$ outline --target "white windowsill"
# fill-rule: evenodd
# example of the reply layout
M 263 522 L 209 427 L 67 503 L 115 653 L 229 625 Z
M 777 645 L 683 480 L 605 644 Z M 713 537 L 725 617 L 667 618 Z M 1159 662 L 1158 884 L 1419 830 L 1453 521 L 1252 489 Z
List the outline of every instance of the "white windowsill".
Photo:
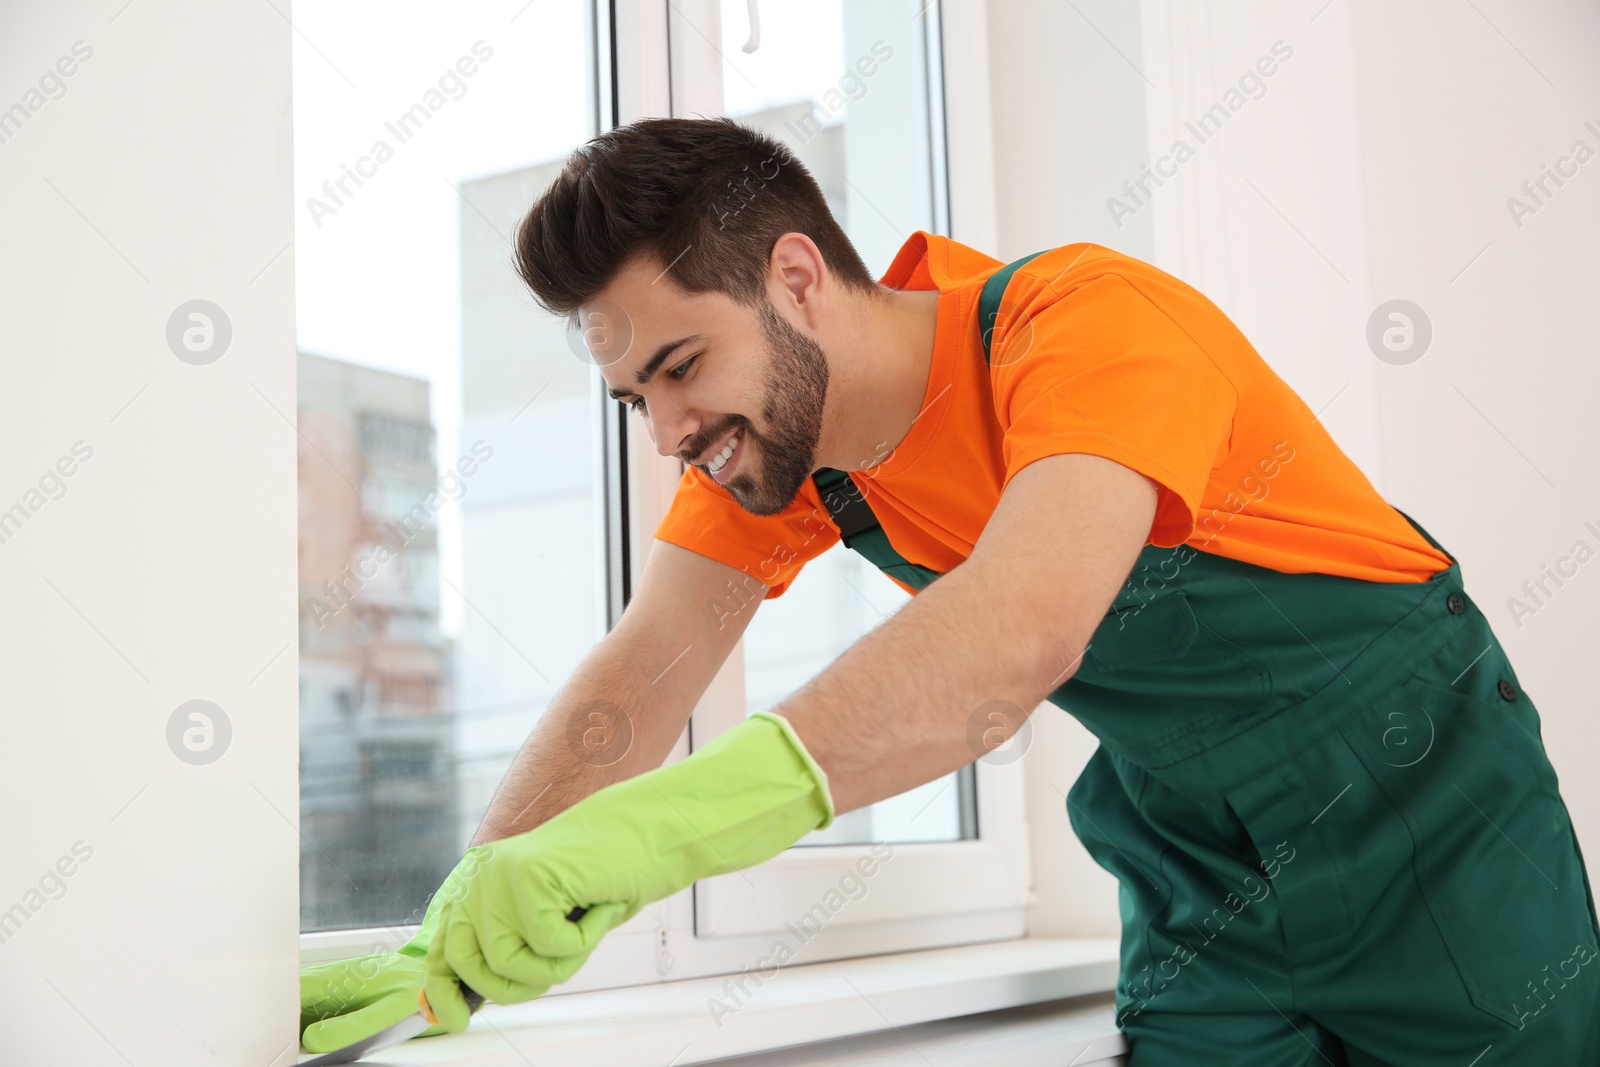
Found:
M 748 979 L 749 995 L 735 1012 L 714 1021 L 707 1003 L 715 997 L 732 1006 L 723 976 L 600 991 L 548 996 L 517 1005 L 487 1005 L 462 1034 L 415 1040 L 368 1057 L 361 1063 L 397 1067 L 452 1064 L 474 1067 L 559 1067 L 604 1063 L 611 1067 L 682 1067 L 726 1057 L 906 1027 L 942 1019 L 1111 991 L 1119 969 L 1117 940 L 1042 938 L 929 950 L 785 967 L 758 987 Z M 1088 1062 L 1122 1051 L 1108 1005 L 1101 1021 L 1089 1015 L 1076 1023 L 1074 1038 L 1096 1046 Z

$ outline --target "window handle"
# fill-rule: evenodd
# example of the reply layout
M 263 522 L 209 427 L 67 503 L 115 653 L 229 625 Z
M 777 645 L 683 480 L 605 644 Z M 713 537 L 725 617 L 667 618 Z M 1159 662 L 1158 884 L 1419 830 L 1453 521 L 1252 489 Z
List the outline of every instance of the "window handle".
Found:
M 760 46 L 760 29 L 759 0 L 747 0 L 747 7 L 750 29 L 748 41 L 742 47 L 742 51 L 748 54 L 754 52 Z

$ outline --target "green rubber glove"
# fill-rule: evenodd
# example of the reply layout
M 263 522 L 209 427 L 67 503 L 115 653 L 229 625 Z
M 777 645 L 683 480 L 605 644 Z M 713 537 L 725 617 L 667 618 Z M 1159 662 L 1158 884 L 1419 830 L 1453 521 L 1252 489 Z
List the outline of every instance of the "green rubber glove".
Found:
M 576 972 L 605 933 L 635 915 L 641 908 L 707 877 L 751 866 L 777 855 L 808 832 L 831 824 L 834 809 L 826 778 L 783 717 L 760 711 L 683 760 L 603 788 L 530 831 L 469 850 L 479 861 L 458 898 L 444 905 L 437 935 L 427 952 L 425 986 L 428 1005 L 443 1030 L 464 1030 L 471 1015 L 457 985 L 458 979 L 492 1001 L 510 1003 L 533 999 Z M 566 916 L 578 906 L 589 910 L 574 922 Z
M 460 892 L 480 860 L 469 850 L 430 900 L 417 935 L 395 951 L 305 967 L 300 974 L 302 1047 L 311 1052 L 331 1052 L 375 1033 L 416 1012 L 425 972 L 425 957 L 446 903 Z M 446 1031 L 435 1026 L 418 1036 L 433 1036 Z

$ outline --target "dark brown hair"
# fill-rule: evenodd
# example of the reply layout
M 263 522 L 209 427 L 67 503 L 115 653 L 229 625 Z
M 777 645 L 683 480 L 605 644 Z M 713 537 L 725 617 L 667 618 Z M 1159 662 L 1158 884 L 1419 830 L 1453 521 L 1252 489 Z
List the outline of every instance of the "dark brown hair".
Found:
M 767 301 L 765 278 L 772 247 L 780 236 L 796 231 L 815 242 L 833 276 L 848 288 L 871 291 L 877 284 L 829 209 L 815 180 L 783 143 L 729 119 L 656 118 L 643 120 L 605 132 L 575 151 L 551 186 L 540 195 L 518 227 L 515 243 L 515 268 L 541 306 L 556 314 L 571 315 L 608 285 L 623 265 L 641 254 L 655 258 L 681 288 L 693 293 L 720 292 L 752 307 Z

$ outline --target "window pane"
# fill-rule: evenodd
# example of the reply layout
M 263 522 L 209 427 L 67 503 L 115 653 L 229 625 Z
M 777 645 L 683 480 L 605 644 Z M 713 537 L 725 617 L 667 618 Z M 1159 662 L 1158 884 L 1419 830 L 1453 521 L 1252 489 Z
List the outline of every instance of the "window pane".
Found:
M 501 774 L 557 687 L 599 635 L 602 526 L 595 521 L 593 369 L 570 352 L 560 323 L 536 311 L 509 264 L 513 226 L 571 149 L 594 134 L 594 49 L 588 0 L 389 6 L 302 0 L 294 7 L 294 139 L 299 396 L 302 926 L 314 930 L 407 923 L 459 858 Z
M 819 3 L 814 0 L 761 0 L 758 6 L 759 42 L 753 52 L 743 51 L 751 36 L 750 7 L 744 0 L 723 0 L 720 11 L 725 112 L 782 140 L 817 179 L 832 210 L 875 275 L 883 274 L 902 242 L 916 229 L 939 230 L 943 220 L 938 95 L 936 56 L 927 47 L 936 13 L 925 0 Z M 773 707 L 910 598 L 873 566 L 840 545 L 817 557 L 782 597 L 764 603 L 745 634 L 747 712 Z M 840 818 L 828 830 L 807 835 L 802 844 L 950 840 L 975 836 L 971 768 Z

